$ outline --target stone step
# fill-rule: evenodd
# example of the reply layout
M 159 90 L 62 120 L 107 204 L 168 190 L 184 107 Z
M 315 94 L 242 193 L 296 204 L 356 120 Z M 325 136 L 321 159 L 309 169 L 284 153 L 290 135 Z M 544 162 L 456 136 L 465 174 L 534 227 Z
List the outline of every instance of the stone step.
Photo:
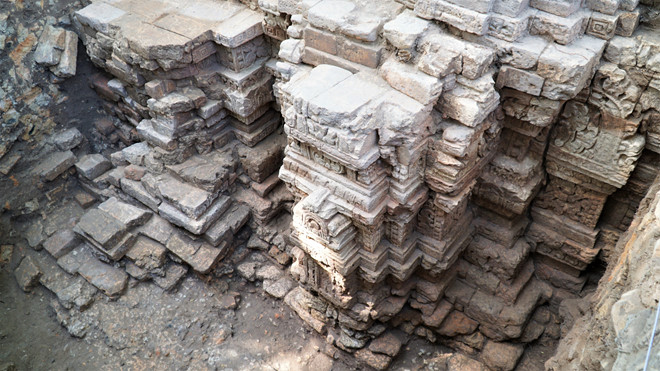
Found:
M 522 265 L 526 260 L 529 254 L 531 247 L 524 238 L 519 239 L 511 248 L 498 244 L 484 237 L 476 236 L 466 250 L 463 256 L 467 261 L 480 267 L 487 272 L 491 272 L 504 281 L 511 281 L 517 274 Z
M 236 165 L 233 159 L 231 151 L 215 151 L 206 155 L 197 155 L 193 156 L 181 164 L 167 166 L 168 169 L 179 177 L 195 186 L 212 193 L 225 189 L 229 186 L 232 174 L 235 170 Z
M 127 285 L 128 277 L 124 270 L 102 262 L 91 253 L 91 248 L 87 245 L 81 244 L 70 252 L 56 261 L 64 270 L 72 274 L 77 273 L 90 283 L 102 291 L 108 296 L 112 298 L 118 297 L 123 292 Z
M 157 212 L 161 201 L 150 194 L 145 188 L 141 182 L 128 179 L 122 177 L 120 181 L 122 191 L 124 192 L 155 212 Z
M 552 295 L 553 290 L 548 284 L 533 277 L 527 284 L 522 291 L 513 305 L 510 305 L 498 297 L 491 295 L 479 290 L 475 291 L 465 309 L 465 314 L 476 320 L 480 323 L 480 330 L 483 334 L 496 341 L 500 341 L 519 337 L 522 333 L 527 322 L 533 313 L 534 309 L 539 305 L 549 300 Z
M 166 291 L 171 290 L 176 287 L 179 282 L 184 278 L 188 271 L 187 265 L 186 266 L 172 262 L 169 262 L 165 268 L 165 272 L 164 276 L 153 275 L 153 279 L 154 283 Z
M 196 271 L 203 274 L 207 274 L 215 265 L 222 258 L 229 252 L 230 245 L 226 243 L 222 244 L 218 247 L 214 247 L 204 241 L 198 240 L 194 240 L 187 236 L 182 232 L 176 231 L 169 239 L 166 246 L 168 250 L 188 264 Z
M 111 197 L 99 205 L 98 209 L 107 213 L 116 219 L 128 228 L 133 228 L 144 224 L 151 217 L 152 213 L 148 211 L 132 205 L 119 201 L 116 197 Z
M 221 195 L 209 206 L 205 213 L 201 215 L 198 219 L 194 219 L 185 214 L 168 202 L 162 202 L 158 209 L 160 216 L 167 220 L 173 224 L 181 227 L 194 234 L 198 235 L 204 233 L 224 212 L 229 207 L 231 200 L 229 197 Z
M 161 244 L 145 236 L 139 236 L 129 251 L 128 250 L 125 256 L 140 268 L 148 271 L 152 271 L 162 267 L 165 263 L 167 259 L 166 252 L 167 254 L 167 249 Z
M 100 246 L 106 249 L 112 248 L 124 238 L 128 231 L 128 226 L 124 224 L 109 214 L 99 209 L 93 209 L 86 212 L 74 228 L 74 231 L 85 239 L 93 241 Z
M 71 251 L 75 247 L 79 244 L 79 241 L 76 234 L 70 229 L 64 229 L 57 232 L 45 241 L 43 244 L 44 249 L 50 253 L 55 259 L 57 259 Z
M 56 152 L 50 154 L 34 168 L 33 173 L 39 176 L 43 181 L 51 181 L 55 179 L 74 165 L 77 160 L 76 156 L 69 149 L 68 151 Z
M 118 200 L 116 197 L 111 197 L 96 208 L 86 212 L 74 228 L 75 232 L 88 241 L 90 245 L 94 247 L 109 258 L 116 261 L 122 258 L 127 251 L 132 247 L 137 237 L 136 233 L 131 233 L 132 230 L 143 224 L 151 217 L 152 213 L 148 211 Z
M 104 173 L 112 167 L 112 163 L 101 154 L 89 154 L 81 157 L 75 165 L 78 174 L 90 180 L 92 180 Z
M 184 182 L 168 174 L 163 174 L 158 177 L 156 185 L 160 198 L 176 208 L 188 217 L 192 219 L 198 219 L 210 208 L 218 194 L 211 193 Z
M 233 240 L 233 236 L 239 231 L 242 226 L 246 224 L 251 214 L 248 206 L 240 204 L 234 204 L 205 232 L 203 236 L 205 240 L 214 246 L 220 245 L 223 241 L 229 243 Z
M 74 307 L 81 309 L 86 308 L 93 303 L 97 290 L 94 286 L 78 275 L 71 275 L 58 266 L 56 261 L 49 257 L 43 255 L 34 256 L 37 263 L 41 269 L 42 274 L 39 280 L 40 284 L 56 295 L 59 301 L 65 308 L 70 309 Z
M 268 177 L 279 169 L 284 153 L 284 149 L 286 145 L 286 136 L 278 133 L 273 133 L 261 141 L 253 147 L 242 145 L 238 145 L 238 154 L 243 168 L 251 179 L 258 183 L 262 183 Z

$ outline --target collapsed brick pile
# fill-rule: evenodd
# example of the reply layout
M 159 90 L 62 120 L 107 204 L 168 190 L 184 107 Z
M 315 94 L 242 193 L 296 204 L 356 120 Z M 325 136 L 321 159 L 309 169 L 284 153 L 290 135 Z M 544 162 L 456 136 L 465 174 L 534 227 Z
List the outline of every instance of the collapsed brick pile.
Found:
M 255 233 L 247 245 L 267 250 L 284 265 L 292 258 L 290 273 L 301 285 L 278 294 L 331 343 L 377 368 L 385 368 L 398 351 L 380 347 L 395 335 L 387 327 L 426 337 L 476 355 L 491 368 L 513 369 L 528 342 L 559 336 L 556 311 L 562 300 L 580 294 L 589 276 L 584 272 L 601 251 L 604 260 L 617 254 L 613 248 L 657 172 L 660 87 L 657 80 L 660 46 L 645 6 L 633 1 L 504 1 L 468 2 L 448 0 L 387 1 L 333 0 L 251 2 L 252 10 L 238 3 L 208 0 L 182 5 L 165 1 L 95 2 L 76 13 L 76 26 L 93 62 L 113 77 L 96 76 L 92 84 L 121 122 L 107 124 L 106 135 L 116 132 L 126 147 L 108 157 L 89 155 L 76 164 L 83 185 L 104 203 L 85 213 L 76 230 L 104 259 L 123 262 L 127 272 L 137 279 L 173 277 L 186 273 L 182 263 L 207 274 L 231 247 L 235 235 L 246 222 Z
M 252 208 L 256 225 L 266 225 L 291 200 L 285 188 L 274 174 L 279 166 L 285 141 L 279 129 L 280 115 L 272 109 L 272 76 L 266 72 L 265 64 L 271 48 L 262 33 L 261 14 L 232 3 L 199 2 L 184 7 L 174 4 L 162 4 L 149 10 L 142 3 L 128 2 L 120 6 L 98 1 L 76 13 L 77 26 L 92 61 L 115 77 L 96 76 L 91 83 L 101 95 L 113 103 L 108 106 L 120 121 L 116 131 L 130 133 L 121 140 L 129 146 L 110 155 L 111 164 L 99 154 L 93 167 L 98 170 L 88 174 L 80 173 L 85 188 L 102 199 L 115 195 L 130 203 L 147 207 L 155 215 L 143 229 L 142 245 L 147 244 L 160 252 L 165 249 L 200 273 L 207 273 L 230 249 L 234 235 L 248 220 Z M 103 254 L 116 261 L 132 250 L 133 239 L 117 241 L 122 248 L 91 243 Z M 82 218 L 98 221 L 105 210 L 93 209 Z M 181 227 L 170 235 L 152 235 L 149 231 L 156 229 L 174 230 L 172 226 Z M 144 278 L 144 272 L 131 265 L 130 273 L 136 278 Z M 112 127 L 105 135 L 112 135 Z M 234 200 L 245 200 L 243 205 Z

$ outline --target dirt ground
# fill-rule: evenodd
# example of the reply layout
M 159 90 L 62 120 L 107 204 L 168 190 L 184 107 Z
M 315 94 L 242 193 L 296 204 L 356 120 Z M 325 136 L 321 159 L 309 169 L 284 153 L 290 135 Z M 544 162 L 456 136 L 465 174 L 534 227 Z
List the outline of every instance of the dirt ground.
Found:
M 43 138 L 50 132 L 69 127 L 77 127 L 87 139 L 77 151 L 104 152 L 113 149 L 95 138 L 92 122 L 104 114 L 100 100 L 88 85 L 88 77 L 96 71 L 79 44 L 77 75 L 65 81 L 54 82 L 43 68 L 30 61 L 29 52 L 22 56 L 16 53 L 23 46 L 33 47 L 43 25 L 48 20 L 67 28 L 67 14 L 83 4 L 64 0 L 36 1 L 11 0 L 0 4 L 0 71 L 0 104 L 3 127 L 0 136 L 5 142 L 15 136 L 19 138 L 7 152 L 22 156 L 10 174 L 0 177 L 0 245 L 4 246 L 0 258 L 0 370 L 122 370 L 341 370 L 361 369 L 353 359 L 337 352 L 336 359 L 330 356 L 325 339 L 304 324 L 284 303 L 265 294 L 258 283 L 247 282 L 233 272 L 229 262 L 221 274 L 204 278 L 189 272 L 174 291 L 168 292 L 152 283 L 130 283 L 126 293 L 114 302 L 98 292 L 92 304 L 83 311 L 64 309 L 52 293 L 40 285 L 27 294 L 20 289 L 14 277 L 14 270 L 25 256 L 41 259 L 52 259 L 46 252 L 32 250 L 26 240 L 29 228 L 37 222 L 51 229 L 64 228 L 83 211 L 71 198 L 80 189 L 74 176 L 61 181 L 61 190 L 57 194 L 45 195 L 29 172 L 39 158 Z M 392 365 L 391 369 L 411 370 L 424 369 L 424 360 L 449 350 L 421 339 L 412 339 Z M 539 346 L 528 349 L 519 365 L 518 370 L 542 370 L 544 361 L 554 352 L 553 346 Z M 229 261 L 237 261 L 248 253 L 243 246 L 238 246 Z M 3 13 L 10 16 L 2 21 Z

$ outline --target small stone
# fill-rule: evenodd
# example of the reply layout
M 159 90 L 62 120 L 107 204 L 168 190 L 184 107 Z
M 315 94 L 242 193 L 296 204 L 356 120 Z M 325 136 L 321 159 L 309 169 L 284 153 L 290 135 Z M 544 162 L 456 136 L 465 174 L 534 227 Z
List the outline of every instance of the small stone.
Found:
M 222 344 L 226 339 L 230 337 L 232 333 L 229 329 L 223 327 L 217 331 L 214 335 L 212 339 L 213 344 L 218 345 Z
M 16 269 L 14 273 L 17 281 L 19 285 L 23 291 L 27 292 L 38 283 L 40 275 L 42 274 L 39 268 L 29 256 L 23 259 L 20 264 Z
M 70 284 L 55 292 L 58 298 L 65 306 L 72 307 L 74 306 L 78 308 L 87 308 L 94 300 L 97 290 L 80 276 L 76 276 L 73 283 Z
M 278 55 L 279 58 L 292 63 L 297 64 L 301 62 L 302 58 L 303 51 L 305 46 L 305 42 L 301 40 L 291 39 L 283 41 L 280 45 L 280 49 Z
M 204 236 L 208 242 L 215 246 L 219 245 L 222 241 L 230 238 L 237 233 L 242 226 L 246 223 L 250 216 L 250 211 L 248 207 L 244 205 L 236 205 L 230 209 L 205 232 Z
M 291 260 L 291 257 L 285 252 L 281 251 L 277 246 L 273 246 L 268 250 L 269 255 L 273 257 L 277 262 L 283 266 L 285 266 L 289 264 Z
M 4 175 L 8 175 L 14 167 L 22 157 L 21 155 L 16 154 L 12 154 L 4 157 L 0 160 L 0 173 Z
M 241 298 L 240 293 L 231 291 L 224 295 L 219 298 L 219 305 L 220 309 L 229 310 L 233 310 L 237 308 L 240 302 Z
M 127 226 L 104 211 L 97 209 L 92 209 L 86 212 L 74 228 L 74 231 L 82 236 L 93 240 L 105 248 L 111 248 L 119 242 L 127 232 Z
M 439 333 L 445 336 L 452 337 L 461 334 L 469 334 L 476 330 L 478 323 L 465 315 L 461 312 L 457 311 L 453 311 L 447 316 L 438 330 L 438 334 Z
M 383 370 L 387 369 L 391 361 L 390 357 L 386 355 L 374 353 L 366 349 L 361 349 L 355 352 L 355 357 L 359 360 L 378 370 Z
M 38 174 L 44 181 L 51 181 L 55 179 L 75 164 L 77 159 L 75 155 L 70 150 L 68 151 L 56 152 L 49 155 L 35 168 L 34 172 Z
M 239 264 L 237 267 L 237 271 L 241 277 L 242 277 L 251 282 L 255 280 L 256 276 L 256 272 L 257 268 L 261 265 L 257 262 L 246 262 Z
M 485 346 L 482 352 L 482 359 L 488 367 L 494 370 L 502 370 L 506 371 L 514 369 L 523 353 L 524 349 L 522 345 L 507 343 L 499 343 L 491 341 L 488 341 Z
M 267 179 L 260 183 L 255 182 L 251 182 L 251 188 L 261 197 L 266 197 L 275 187 L 279 185 L 281 181 L 276 171 L 275 173 L 268 177 Z
M 155 275 L 152 280 L 160 287 L 164 290 L 168 291 L 173 289 L 181 280 L 187 274 L 188 269 L 185 265 L 177 264 L 172 262 L 166 267 L 165 272 L 165 276 L 163 277 Z
M 161 201 L 150 194 L 145 188 L 141 182 L 128 179 L 120 177 L 121 181 L 120 184 L 122 191 L 131 196 L 155 212 L 157 212 Z M 123 168 L 121 171 L 122 175 L 124 173 Z
M 57 76 L 62 78 L 71 77 L 76 74 L 78 43 L 78 37 L 76 33 L 72 31 L 66 31 L 64 49 L 59 59 L 57 66 L 51 67 L 51 71 Z
M 42 248 L 41 243 L 44 241 L 45 237 L 43 233 L 43 226 L 40 221 L 36 221 L 29 226 L 25 233 L 25 236 L 28 242 L 29 246 L 33 248 L 38 251 Z
M 55 135 L 52 139 L 52 141 L 56 146 L 59 150 L 64 151 L 69 150 L 76 147 L 83 141 L 83 137 L 79 130 L 75 128 L 70 128 Z
M 175 228 L 168 222 L 164 219 L 158 216 L 159 215 L 154 215 L 149 221 L 140 228 L 140 233 L 162 244 L 165 245 L 172 234 Z
M 145 281 L 152 277 L 150 276 L 148 271 L 139 267 L 131 261 L 127 261 L 125 265 L 125 267 L 126 273 L 135 279 L 139 281 Z
M 287 277 L 283 277 L 278 280 L 273 282 L 267 280 L 263 282 L 263 287 L 266 292 L 267 293 L 272 296 L 281 299 L 285 297 L 288 292 L 296 286 L 296 285 L 292 280 Z
M 130 165 L 125 167 L 124 172 L 124 176 L 128 179 L 136 181 L 140 181 L 146 172 L 146 168 L 141 166 L 137 166 L 132 164 Z
M 110 118 L 103 117 L 103 118 L 98 119 L 94 122 L 94 126 L 99 133 L 104 136 L 108 136 L 109 135 L 116 130 L 116 127 L 113 122 Z
M 82 157 L 75 165 L 78 173 L 86 178 L 91 180 L 101 175 L 111 168 L 112 166 L 111 162 L 104 157 L 103 155 L 99 154 L 89 154 Z
M 204 119 L 208 119 L 220 111 L 223 107 L 223 102 L 218 100 L 207 100 L 205 104 L 201 106 L 198 110 L 198 115 Z
M 399 352 L 402 345 L 401 339 L 392 332 L 387 332 L 382 335 L 376 339 L 372 340 L 368 348 L 371 351 L 375 353 L 384 354 L 392 357 L 396 356 Z
M 122 293 L 127 286 L 128 276 L 123 270 L 104 263 L 100 261 L 95 257 L 86 249 L 82 249 L 78 259 L 81 263 L 77 270 L 80 275 L 90 283 L 98 288 L 110 297 L 115 297 Z
M 65 44 L 66 36 L 66 32 L 64 29 L 58 28 L 48 25 L 46 26 L 39 39 L 38 45 L 34 54 L 34 59 L 36 63 L 51 66 L 57 65 L 59 63 L 61 54 Z
M 176 89 L 176 86 L 174 82 L 170 80 L 153 80 L 148 82 L 144 86 L 146 91 L 148 95 L 155 99 L 159 99 L 163 97 Z
M 151 212 L 118 200 L 116 197 L 110 197 L 109 199 L 99 205 L 98 209 L 106 213 L 114 218 L 127 228 L 130 228 L 144 224 L 149 219 L 152 214 Z
M 259 268 L 256 272 L 256 279 L 273 281 L 277 280 L 282 277 L 283 273 L 279 268 L 273 265 L 268 265 Z
M 139 267 L 148 270 L 153 270 L 161 267 L 165 263 L 167 250 L 163 245 L 147 237 L 139 236 L 131 249 L 127 252 L 126 256 L 131 260 Z
M 248 241 L 246 246 L 250 249 L 255 249 L 264 251 L 268 250 L 268 249 L 270 245 L 265 241 L 264 241 L 255 234 L 253 234 Z
M 144 158 L 150 151 L 149 144 L 145 142 L 141 142 L 132 145 L 122 150 L 122 152 L 126 161 L 134 165 L 141 166 L 144 164 Z
M 75 193 L 74 197 L 80 206 L 84 208 L 88 208 L 96 202 L 96 198 L 88 193 L 84 191 L 79 191 Z
M 44 249 L 50 253 L 54 258 L 58 259 L 71 251 L 79 242 L 74 232 L 70 229 L 64 229 L 57 232 L 43 243 Z
M 0 264 L 5 264 L 10 262 L 13 254 L 14 245 L 3 245 L 1 246 L 0 247 Z

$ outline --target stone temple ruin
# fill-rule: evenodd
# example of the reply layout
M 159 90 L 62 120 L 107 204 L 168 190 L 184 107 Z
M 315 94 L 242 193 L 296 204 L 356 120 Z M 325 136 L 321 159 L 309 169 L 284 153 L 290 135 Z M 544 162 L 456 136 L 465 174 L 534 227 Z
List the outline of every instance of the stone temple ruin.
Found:
M 656 0 L 243 0 L 98 0 L 76 12 L 72 22 L 92 62 L 107 73 L 96 75 L 90 82 L 114 117 L 97 127 L 106 140 L 126 147 L 107 158 L 97 153 L 76 160 L 64 149 L 55 160 L 60 173 L 74 164 L 83 187 L 103 203 L 89 209 L 72 231 L 59 233 L 56 238 L 86 242 L 60 244 L 49 250 L 67 271 L 89 277 L 79 257 L 93 254 L 99 265 L 118 261 L 130 277 L 173 285 L 189 268 L 205 275 L 232 250 L 234 236 L 247 227 L 253 233 L 247 245 L 274 257 L 296 279 L 264 283 L 265 290 L 282 299 L 333 345 L 377 369 L 385 369 L 398 351 L 378 346 L 393 329 L 437 341 L 472 355 L 492 369 L 513 369 L 527 344 L 542 336 L 559 337 L 558 310 L 562 302 L 580 297 L 596 262 L 613 263 L 621 253 L 615 249 L 660 169 L 660 9 Z M 119 269 L 113 282 L 89 281 L 110 296 L 121 295 L 127 276 Z

